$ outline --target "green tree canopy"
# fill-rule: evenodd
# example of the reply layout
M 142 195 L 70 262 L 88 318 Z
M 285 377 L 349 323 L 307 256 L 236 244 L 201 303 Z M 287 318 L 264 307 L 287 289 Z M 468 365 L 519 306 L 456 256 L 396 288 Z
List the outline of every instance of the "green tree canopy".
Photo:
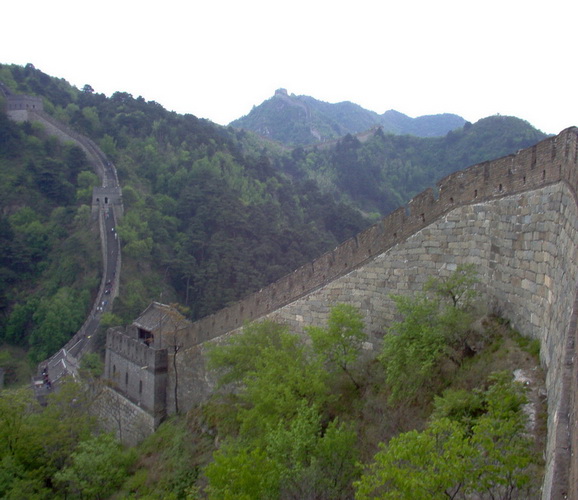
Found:
M 452 498 L 534 498 L 539 488 L 539 475 L 533 465 L 537 461 L 532 442 L 525 429 L 526 416 L 521 408 L 525 400 L 521 385 L 513 381 L 511 375 L 502 372 L 490 377 L 491 385 L 487 391 L 477 393 L 473 399 L 461 391 L 450 393 L 436 400 L 436 410 L 428 427 L 422 431 L 411 431 L 395 437 L 376 454 L 373 462 L 356 485 L 356 499 L 363 500 L 371 498 L 424 500 Z
M 359 386 L 352 373 L 352 365 L 357 361 L 367 336 L 364 332 L 364 323 L 360 312 L 353 306 L 349 304 L 338 304 L 331 308 L 326 328 L 318 327 L 308 327 L 304 330 L 311 338 L 314 350 L 330 367 L 336 367 L 344 372 L 358 388 Z

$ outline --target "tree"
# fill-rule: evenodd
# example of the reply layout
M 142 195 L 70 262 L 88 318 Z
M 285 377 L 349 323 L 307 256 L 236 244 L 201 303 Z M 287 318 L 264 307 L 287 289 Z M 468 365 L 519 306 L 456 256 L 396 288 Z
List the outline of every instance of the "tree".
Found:
M 270 459 L 263 448 L 240 445 L 233 442 L 224 444 L 213 456 L 213 462 L 205 468 L 205 474 L 208 480 L 206 492 L 210 500 L 252 500 L 260 498 L 278 498 L 280 483 L 280 472 L 277 464 Z
M 281 421 L 289 421 L 295 416 L 303 400 L 311 405 L 323 405 L 328 397 L 327 375 L 318 361 L 312 357 L 307 346 L 295 335 L 284 333 L 279 337 L 280 343 L 278 347 L 266 348 L 257 354 L 254 370 L 248 373 L 243 379 L 244 389 L 240 394 L 245 403 L 239 410 L 239 420 L 241 424 L 241 432 L 259 437 L 264 429 Z
M 391 326 L 388 333 L 384 338 L 380 359 L 384 365 L 386 373 L 386 379 L 391 389 L 391 400 L 414 397 L 419 388 L 427 388 L 443 357 L 451 360 L 456 365 L 460 365 L 467 348 L 473 317 L 471 311 L 475 293 L 472 288 L 477 281 L 474 268 L 469 266 L 459 266 L 447 279 L 431 278 L 427 281 L 423 292 L 412 297 L 399 295 L 392 296 L 402 319 Z M 428 295 L 426 291 L 434 291 L 433 296 Z M 448 306 L 446 298 L 451 298 Z
M 204 470 L 209 482 L 207 490 L 210 498 L 291 498 L 295 499 L 318 498 L 347 499 L 352 497 L 351 484 L 357 474 L 355 442 L 356 434 L 347 426 L 332 420 L 325 429 L 322 424 L 322 416 L 315 407 L 301 401 L 296 414 L 290 421 L 279 420 L 276 425 L 269 426 L 262 441 L 228 440 L 214 456 L 214 461 Z
M 463 309 L 467 309 L 472 305 L 472 301 L 478 296 L 474 286 L 480 281 L 478 280 L 475 265 L 471 264 L 462 264 L 457 266 L 456 270 L 450 274 L 447 278 L 438 278 L 430 277 L 424 286 L 424 291 L 432 291 L 438 296 L 444 298 L 450 298 L 454 307 L 459 307 Z
M 42 299 L 33 315 L 36 326 L 30 338 L 31 354 L 34 360 L 39 361 L 48 357 L 62 347 L 81 325 L 84 318 L 85 305 L 81 297 L 72 289 L 68 287 L 60 287 L 53 296 Z
M 403 320 L 393 324 L 388 333 L 384 338 L 382 349 L 379 359 L 384 365 L 387 384 L 391 391 L 391 401 L 414 397 L 419 388 L 426 388 L 432 377 L 434 371 L 447 348 L 447 343 L 442 332 L 439 327 L 438 315 L 439 309 L 438 303 L 422 295 L 411 298 L 403 296 L 392 296 L 399 312 L 403 315 Z
M 123 450 L 120 444 L 109 434 L 101 434 L 80 443 L 77 448 L 71 455 L 71 464 L 55 474 L 54 478 L 57 484 L 61 485 L 65 490 L 87 499 L 99 499 L 107 497 L 114 492 L 126 477 L 128 468 L 132 460 L 132 454 Z
M 332 308 L 329 315 L 327 328 L 315 327 L 308 327 L 304 330 L 311 338 L 315 352 L 329 365 L 334 366 L 343 371 L 351 380 L 358 390 L 360 386 L 351 372 L 351 367 L 359 357 L 363 344 L 367 337 L 363 331 L 364 325 L 361 314 L 354 306 L 347 304 L 338 304 Z
M 268 321 L 246 325 L 242 334 L 233 336 L 226 344 L 214 346 L 209 354 L 210 367 L 219 370 L 221 387 L 233 386 L 238 400 L 235 410 L 239 426 L 236 434 L 230 434 L 225 445 L 214 455 L 215 461 L 206 468 L 209 498 L 351 498 L 350 481 L 357 475 L 355 443 L 356 435 L 349 427 L 325 416 L 322 409 L 328 400 L 327 373 L 319 356 L 315 355 L 299 336 L 289 333 L 286 326 Z M 360 325 L 351 319 L 358 317 L 348 308 L 337 308 L 338 312 L 346 312 L 347 322 L 337 313 L 333 316 L 341 327 L 348 325 L 355 329 Z
M 5 498 L 54 498 L 56 493 L 52 489 L 54 474 L 64 467 L 69 456 L 79 443 L 89 437 L 94 423 L 87 410 L 88 402 L 87 395 L 76 383 L 62 383 L 58 392 L 49 395 L 47 407 L 41 408 L 29 388 L 17 390 L 3 390 L 0 394 L 0 497 Z
M 335 500 L 352 498 L 352 483 L 358 476 L 356 440 L 357 436 L 353 429 L 334 418 L 325 428 L 322 424 L 323 415 L 313 407 L 302 405 L 296 417 L 286 425 L 281 423 L 269 432 L 266 438 L 268 454 L 281 468 L 281 498 L 303 499 L 330 498 Z
M 423 432 L 411 431 L 392 438 L 386 446 L 382 444 L 371 465 L 360 481 L 356 483 L 356 499 L 361 500 L 373 498 L 388 499 L 427 500 L 449 498 L 455 498 L 467 479 L 467 474 L 471 472 L 467 466 L 474 451 L 465 438 L 465 429 L 457 423 L 446 418 L 434 423 Z
M 281 348 L 284 338 L 289 334 L 287 326 L 271 321 L 266 321 L 250 323 L 244 326 L 242 333 L 232 336 L 226 344 L 215 344 L 210 346 L 208 354 L 210 368 L 218 371 L 220 385 L 223 386 L 230 383 L 238 383 L 249 377 L 257 368 L 261 355 Z
M 177 354 L 183 346 L 183 340 L 178 333 L 183 331 L 188 327 L 182 323 L 186 320 L 181 312 L 186 314 L 187 310 L 177 304 L 171 304 L 170 309 L 166 312 L 163 320 L 167 326 L 165 330 L 160 332 L 163 337 L 162 345 L 166 347 L 170 353 L 172 350 L 172 361 L 174 377 L 174 397 L 175 413 L 179 414 L 179 375 L 177 359 Z
M 525 400 L 520 383 L 513 381 L 510 374 L 503 372 L 489 376 L 490 386 L 486 391 L 479 391 L 472 397 L 463 391 L 451 391 L 436 400 L 436 406 L 429 426 L 423 431 L 414 430 L 394 437 L 387 445 L 382 444 L 372 463 L 355 486 L 357 500 L 363 500 L 371 498 L 392 499 L 420 499 L 469 498 L 486 498 L 506 500 L 514 498 L 535 498 L 539 488 L 538 481 L 531 481 L 532 477 L 539 477 L 531 467 L 536 458 L 534 453 L 532 440 L 527 435 L 524 424 L 527 418 L 522 409 Z
M 103 373 L 104 365 L 100 357 L 97 353 L 86 353 L 81 357 L 80 369 L 83 375 L 87 375 L 91 378 L 99 378 Z

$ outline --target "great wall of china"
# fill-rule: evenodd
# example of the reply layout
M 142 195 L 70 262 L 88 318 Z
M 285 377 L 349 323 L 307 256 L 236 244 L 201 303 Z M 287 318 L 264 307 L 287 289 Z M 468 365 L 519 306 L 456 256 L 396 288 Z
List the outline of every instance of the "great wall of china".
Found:
M 516 154 L 473 166 L 449 176 L 373 226 L 318 259 L 243 300 L 195 323 L 174 323 L 167 327 L 171 313 L 166 306 L 154 305 L 140 323 L 108 331 L 105 375 L 116 389 L 105 391 L 98 410 L 128 442 L 137 441 L 155 428 L 165 415 L 173 413 L 177 404 L 184 411 L 207 398 L 214 384 L 206 368 L 204 353 L 208 343 L 220 341 L 240 330 L 244 322 L 265 318 L 288 323 L 297 334 L 307 325 L 323 325 L 332 304 L 343 302 L 354 304 L 363 312 L 368 335 L 376 349 L 385 325 L 395 316 L 390 294 L 418 292 L 429 275 L 447 274 L 464 262 L 476 265 L 487 307 L 508 319 L 521 333 L 541 341 L 541 361 L 547 372 L 548 409 L 548 437 L 542 499 L 578 498 L 578 465 L 574 451 L 578 445 L 576 402 L 578 375 L 575 362 L 578 304 L 578 129 L 571 128 Z M 151 344 L 143 334 L 154 333 L 156 327 L 161 335 Z M 172 333 L 172 345 L 180 348 L 172 354 L 170 340 L 163 345 L 159 342 L 163 335 L 169 340 Z M 175 363 L 179 378 L 178 387 L 168 360 Z
M 379 345 L 380 333 L 396 314 L 390 295 L 418 291 L 429 276 L 448 274 L 461 263 L 475 264 L 488 308 L 508 319 L 521 333 L 541 341 L 541 361 L 547 372 L 548 405 L 548 438 L 543 498 L 576 498 L 577 464 L 572 451 L 576 445 L 576 329 L 578 269 L 578 208 L 576 192 L 578 185 L 578 129 L 571 128 L 532 147 L 506 157 L 476 165 L 450 175 L 416 197 L 410 203 L 328 253 L 238 303 L 191 324 L 178 324 L 163 328 L 172 313 L 158 303 L 128 328 L 108 331 L 105 375 L 116 386 L 117 408 L 124 403 L 128 415 L 123 421 L 125 438 L 136 440 L 145 427 L 152 430 L 165 415 L 173 413 L 177 405 L 183 411 L 203 401 L 212 391 L 214 382 L 205 365 L 204 351 L 210 342 L 219 342 L 238 331 L 246 321 L 268 318 L 289 324 L 297 334 L 307 325 L 323 325 L 333 303 L 353 303 L 364 315 L 367 332 L 375 349 Z M 143 339 L 150 333 L 166 340 L 147 344 Z M 178 356 L 171 348 L 178 345 Z

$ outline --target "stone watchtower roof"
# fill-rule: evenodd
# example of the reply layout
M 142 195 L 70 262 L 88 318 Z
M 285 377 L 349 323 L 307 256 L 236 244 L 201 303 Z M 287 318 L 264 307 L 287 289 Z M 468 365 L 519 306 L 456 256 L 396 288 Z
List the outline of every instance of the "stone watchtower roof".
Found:
M 132 324 L 138 328 L 150 332 L 164 332 L 168 333 L 187 328 L 191 323 L 174 308 L 168 305 L 156 302 L 152 302 Z

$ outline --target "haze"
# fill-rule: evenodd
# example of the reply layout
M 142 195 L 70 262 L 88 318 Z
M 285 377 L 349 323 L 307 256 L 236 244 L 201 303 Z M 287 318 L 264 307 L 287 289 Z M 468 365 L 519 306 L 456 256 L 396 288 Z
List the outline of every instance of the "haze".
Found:
M 574 2 L 557 0 L 547 2 L 507 0 L 485 2 L 360 0 L 353 2 L 319 0 L 284 2 L 258 0 L 168 1 L 157 3 L 106 0 L 89 3 L 66 0 L 50 2 L 35 0 L 27 2 L 10 2 L 3 6 L 3 27 L 0 33 L 1 63 L 24 65 L 28 62 L 49 75 L 63 78 L 80 88 L 87 83 L 106 96 L 120 90 L 158 102 L 167 109 L 203 117 L 224 125 L 246 114 L 281 87 L 296 95 L 307 95 L 326 102 L 350 101 L 381 114 L 391 108 L 413 117 L 428 114 L 455 113 L 472 122 L 493 114 L 513 115 L 526 120 L 544 132 L 555 133 L 578 123 L 578 101 L 572 96 L 576 77 L 573 31 L 577 7 Z

